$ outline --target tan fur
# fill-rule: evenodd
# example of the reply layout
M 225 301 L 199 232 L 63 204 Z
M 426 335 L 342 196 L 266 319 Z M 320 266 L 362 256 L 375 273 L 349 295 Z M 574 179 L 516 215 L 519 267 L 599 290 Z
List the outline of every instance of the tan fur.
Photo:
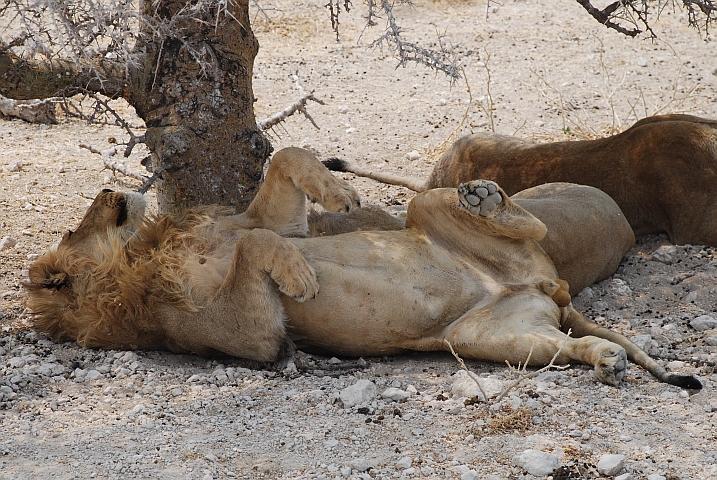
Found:
M 452 187 L 476 177 L 497 181 L 510 195 L 531 187 L 552 182 L 566 182 L 597 187 L 613 198 L 624 214 L 636 235 L 666 232 L 675 244 L 704 244 L 717 247 L 717 217 L 713 213 L 717 207 L 717 121 L 686 115 L 673 114 L 645 118 L 620 134 L 601 139 L 538 144 L 515 137 L 480 133 L 462 137 L 443 155 L 425 183 L 361 169 L 351 163 L 338 161 L 337 170 L 349 171 L 387 183 L 402 185 L 420 192 L 433 188 Z
M 293 148 L 276 153 L 261 189 L 246 213 L 233 216 L 216 207 L 197 208 L 179 216 L 143 217 L 143 202 L 138 195 L 102 191 L 74 234 L 67 234 L 55 251 L 45 254 L 30 267 L 29 306 L 35 314 L 35 327 L 59 340 L 75 340 L 88 347 L 160 349 L 209 355 L 218 353 L 265 361 L 274 359 L 287 336 L 301 348 L 343 355 L 385 355 L 410 350 L 447 350 L 447 339 L 462 357 L 513 363 L 525 362 L 532 348 L 530 364 L 547 364 L 564 343 L 558 363 L 576 361 L 593 365 L 601 381 L 615 385 L 621 381 L 626 364 L 625 351 L 665 382 L 698 387 L 696 378 L 671 376 L 624 337 L 594 326 L 572 309 L 566 283 L 558 278 L 554 265 L 537 243 L 546 233 L 545 225 L 514 202 L 493 182 L 471 181 L 457 189 L 435 189 L 416 196 L 409 206 L 405 229 L 390 231 L 365 231 L 313 238 L 286 238 L 277 234 L 302 237 L 308 230 L 304 195 L 335 211 L 351 211 L 359 205 L 356 193 L 348 184 L 332 176 L 308 151 Z M 590 334 L 576 338 L 565 337 L 565 322 Z M 479 215 L 475 201 L 481 189 L 494 192 L 481 205 Z

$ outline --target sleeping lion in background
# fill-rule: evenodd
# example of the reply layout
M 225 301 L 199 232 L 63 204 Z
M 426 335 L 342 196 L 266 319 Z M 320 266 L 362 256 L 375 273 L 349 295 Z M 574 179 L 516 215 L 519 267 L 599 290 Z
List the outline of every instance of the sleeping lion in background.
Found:
M 702 388 L 696 377 L 672 375 L 625 337 L 589 321 L 572 308 L 568 286 L 538 242 L 546 236 L 546 224 L 512 201 L 498 183 L 474 179 L 455 188 L 434 189 L 415 196 L 408 208 L 405 228 L 388 231 L 359 231 L 306 239 L 309 227 L 305 204 L 307 195 L 335 213 L 359 211 L 356 190 L 335 177 L 308 151 L 290 147 L 275 154 L 261 188 L 245 213 L 233 215 L 219 206 L 198 207 L 179 215 L 144 216 L 145 202 L 141 194 L 101 191 L 75 231 L 66 233 L 59 245 L 31 264 L 27 289 L 35 328 L 60 341 L 75 341 L 86 347 L 113 349 L 162 349 L 208 356 L 219 354 L 272 362 L 289 340 L 302 350 L 346 356 L 391 355 L 410 350 L 429 351 L 448 350 L 448 341 L 461 357 L 490 361 L 546 365 L 557 355 L 556 363 L 579 362 L 594 366 L 597 377 L 604 383 L 617 386 L 624 377 L 628 357 L 662 381 L 685 388 Z M 551 209 L 571 209 L 570 203 L 556 202 Z
M 717 121 L 686 115 L 673 114 L 644 118 L 620 134 L 595 140 L 536 143 L 515 137 L 483 133 L 472 134 L 460 138 L 442 155 L 426 182 L 369 170 L 343 160 L 331 159 L 324 162 L 331 170 L 350 172 L 386 183 L 404 186 L 418 192 L 444 187 L 457 187 L 460 183 L 476 178 L 490 179 L 498 183 L 510 195 L 534 186 L 554 182 L 566 182 L 596 187 L 609 195 L 621 209 L 636 235 L 666 232 L 674 244 L 717 245 Z

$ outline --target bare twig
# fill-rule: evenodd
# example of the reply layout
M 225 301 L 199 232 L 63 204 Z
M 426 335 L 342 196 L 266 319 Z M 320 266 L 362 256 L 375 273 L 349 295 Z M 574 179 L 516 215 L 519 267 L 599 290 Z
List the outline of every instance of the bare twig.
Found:
M 460 78 L 458 59 L 454 52 L 454 47 L 446 48 L 443 44 L 444 35 L 438 35 L 440 50 L 429 50 L 414 43 L 408 42 L 402 37 L 402 31 L 393 13 L 393 2 L 382 0 L 381 7 L 387 19 L 387 31 L 369 46 L 375 48 L 382 48 L 385 42 L 395 52 L 399 60 L 398 66 L 404 66 L 409 62 L 413 62 L 427 66 L 437 71 L 441 71 L 447 75 L 454 81 Z M 410 1 L 404 0 L 399 3 L 411 4 Z M 375 16 L 375 12 L 370 15 Z
M 561 345 L 547 365 L 538 370 L 529 373 L 525 370 L 528 364 L 528 363 L 533 350 L 532 346 L 531 349 L 524 365 L 523 370 L 518 378 L 502 391 L 500 395 L 495 399 L 495 403 L 499 403 L 507 394 L 525 380 L 532 378 L 551 369 L 563 370 L 571 367 L 568 365 L 556 366 L 554 363 L 562 351 L 570 337 L 571 330 L 569 329 Z
M 558 366 L 554 363 L 562 351 L 570 337 L 571 331 L 569 329 L 561 345 L 547 365 L 540 369 L 532 372 L 527 372 L 526 369 L 532 355 L 533 349 L 532 345 L 528 355 L 521 371 L 520 364 L 516 370 L 506 361 L 510 369 L 520 374 L 519 378 L 514 381 L 499 394 L 491 403 L 497 404 L 512 390 L 525 380 L 532 378 L 551 369 L 563 370 L 571 367 L 567 365 Z M 472 378 L 477 385 L 486 402 L 489 403 L 488 398 L 477 378 L 467 367 L 464 362 L 455 351 L 449 341 L 444 338 L 444 341 L 448 346 L 451 352 L 461 366 L 461 368 L 467 372 L 469 377 Z
M 484 398 L 484 402 L 488 403 L 489 400 L 479 381 L 473 373 L 469 370 L 460 356 L 456 353 L 451 344 L 448 340 L 444 339 L 444 341 L 448 346 L 452 354 L 460 364 L 463 370 L 467 373 L 470 378 L 474 380 Z
M 87 144 L 82 143 L 79 146 L 88 150 L 93 153 L 101 155 L 105 167 L 111 170 L 141 181 L 144 182 L 148 181 L 150 177 L 137 172 L 133 170 L 121 163 L 112 161 L 111 157 L 117 154 L 121 147 L 120 145 L 104 150 L 100 150 Z
M 323 101 L 316 97 L 315 97 L 313 93 L 304 93 L 298 100 L 283 110 L 263 120 L 257 122 L 257 126 L 260 131 L 267 131 L 298 111 L 304 114 L 307 119 L 318 129 L 320 128 L 306 110 L 306 103 L 311 100 L 323 105 L 325 104 Z

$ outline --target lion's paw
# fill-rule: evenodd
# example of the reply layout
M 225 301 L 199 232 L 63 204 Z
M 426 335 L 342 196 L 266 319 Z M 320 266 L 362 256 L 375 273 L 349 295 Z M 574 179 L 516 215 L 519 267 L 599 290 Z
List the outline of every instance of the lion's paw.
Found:
M 331 189 L 329 194 L 324 197 L 320 202 L 322 207 L 329 212 L 349 212 L 353 209 L 361 206 L 361 200 L 356 189 L 347 183 L 339 179 L 336 180 L 339 180 L 335 186 Z
M 292 297 L 301 303 L 307 299 L 313 298 L 319 293 L 319 285 L 317 276 L 313 268 L 302 258 L 295 261 L 287 261 L 277 273 L 276 268 L 272 273 L 272 277 L 277 284 L 281 292 L 286 295 Z
M 476 180 L 460 184 L 458 188 L 459 199 L 461 206 L 467 209 L 471 214 L 476 215 L 486 216 L 493 212 L 504 199 L 498 190 L 498 185 L 494 182 L 487 180 Z
M 595 366 L 595 371 L 598 379 L 604 383 L 614 386 L 618 386 L 622 380 L 626 372 L 627 364 L 627 358 L 626 351 L 621 347 L 610 342 L 599 354 L 598 360 Z

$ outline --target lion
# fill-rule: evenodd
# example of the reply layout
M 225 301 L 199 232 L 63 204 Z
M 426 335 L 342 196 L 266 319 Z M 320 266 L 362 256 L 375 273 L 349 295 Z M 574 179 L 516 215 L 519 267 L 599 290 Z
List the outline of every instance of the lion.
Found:
M 497 183 L 484 180 L 467 181 L 456 188 L 435 189 L 417 195 L 408 206 L 405 228 L 387 231 L 361 231 L 310 238 L 305 204 L 307 195 L 332 212 L 350 212 L 360 205 L 354 188 L 331 174 L 309 151 L 290 147 L 276 153 L 255 199 L 244 213 L 234 215 L 219 206 L 196 207 L 178 215 L 144 215 L 145 202 L 141 195 L 104 190 L 98 195 L 75 231 L 66 233 L 57 247 L 37 259 L 29 268 L 28 305 L 34 315 L 34 328 L 60 341 L 75 341 L 84 347 L 115 349 L 160 349 L 209 356 L 220 354 L 262 361 L 273 361 L 289 341 L 305 351 L 347 356 L 392 355 L 407 351 L 445 351 L 451 347 L 464 358 L 535 365 L 576 362 L 592 365 L 600 381 L 617 387 L 624 376 L 628 357 L 662 381 L 686 388 L 702 388 L 697 378 L 671 374 L 623 336 L 588 321 L 572 307 L 567 283 L 558 278 L 554 264 L 537 242 L 547 234 L 545 224 L 513 202 Z
M 492 179 L 511 195 L 527 188 L 550 182 L 568 182 L 596 187 L 613 198 L 624 214 L 636 235 L 667 233 L 674 244 L 695 244 L 717 246 L 717 216 L 713 214 L 717 206 L 717 121 L 688 115 L 672 114 L 644 118 L 620 134 L 595 140 L 571 141 L 538 144 L 515 137 L 482 133 L 467 135 L 457 140 L 442 156 L 425 182 L 379 172 L 372 172 L 345 160 L 331 159 L 324 162 L 331 170 L 350 172 L 386 183 L 404 186 L 417 192 L 444 187 L 455 187 L 462 182 L 477 178 Z

